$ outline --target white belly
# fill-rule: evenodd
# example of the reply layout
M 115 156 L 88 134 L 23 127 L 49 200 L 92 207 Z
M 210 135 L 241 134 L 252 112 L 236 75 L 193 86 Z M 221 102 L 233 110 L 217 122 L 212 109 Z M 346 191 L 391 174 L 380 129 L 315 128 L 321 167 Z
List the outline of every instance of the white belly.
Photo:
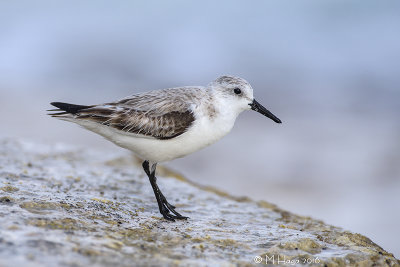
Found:
M 185 156 L 203 148 L 217 141 L 230 132 L 235 122 L 236 116 L 231 115 L 227 117 L 223 116 L 219 116 L 211 121 L 207 116 L 196 120 L 189 130 L 181 135 L 171 139 L 163 140 L 139 136 L 127 133 L 90 121 L 72 121 L 94 132 L 99 134 L 121 147 L 125 148 L 134 152 L 143 159 L 155 162 L 162 162 Z

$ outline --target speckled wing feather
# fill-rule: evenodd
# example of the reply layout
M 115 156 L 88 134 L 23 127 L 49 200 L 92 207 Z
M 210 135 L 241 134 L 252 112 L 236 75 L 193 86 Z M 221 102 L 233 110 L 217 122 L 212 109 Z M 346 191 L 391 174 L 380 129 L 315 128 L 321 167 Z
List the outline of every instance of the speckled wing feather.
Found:
M 176 88 L 166 89 L 139 94 L 134 95 L 115 102 L 92 106 L 78 106 L 83 108 L 72 114 L 67 111 L 67 116 L 73 116 L 72 118 L 79 120 L 87 120 L 96 122 L 129 133 L 151 137 L 158 139 L 170 139 L 178 136 L 187 131 L 195 119 L 190 106 L 192 102 L 194 105 L 198 99 L 195 92 L 199 90 L 201 94 L 202 88 L 190 88 L 192 93 L 188 95 L 187 88 Z M 65 116 L 66 112 L 51 114 L 55 117 L 61 117 Z M 66 103 L 56 103 L 61 110 L 66 111 L 65 106 L 60 105 Z

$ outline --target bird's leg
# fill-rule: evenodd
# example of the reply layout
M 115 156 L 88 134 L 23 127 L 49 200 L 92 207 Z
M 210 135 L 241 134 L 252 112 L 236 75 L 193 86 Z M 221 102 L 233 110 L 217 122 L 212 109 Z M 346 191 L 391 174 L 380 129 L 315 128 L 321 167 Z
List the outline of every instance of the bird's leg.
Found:
M 156 167 L 156 163 L 152 164 L 151 169 L 150 171 L 150 165 L 148 161 L 144 161 L 142 165 L 145 172 L 149 178 L 152 187 L 159 207 L 160 212 L 166 220 L 175 221 L 175 219 L 186 219 L 189 217 L 185 217 L 180 214 L 176 211 L 175 210 L 175 206 L 171 205 L 166 199 L 164 195 L 163 195 L 156 182 L 157 179 L 155 175 Z M 171 211 L 175 215 L 170 214 Z
M 180 214 L 176 211 L 175 210 L 176 207 L 168 202 L 166 198 L 161 191 L 156 183 L 157 178 L 156 178 L 155 174 L 156 170 L 156 164 L 153 164 L 150 171 L 150 175 L 153 175 L 155 187 L 156 187 L 160 197 L 160 199 L 165 209 L 165 205 L 168 213 L 171 212 L 175 214 L 176 216 L 181 217 L 177 219 L 187 219 L 187 217 L 185 217 Z
M 159 191 L 157 188 L 156 181 L 155 183 L 154 178 L 155 176 L 151 174 L 148 161 L 144 161 L 142 165 L 144 170 L 147 175 L 149 179 L 158 204 L 160 212 L 164 217 L 163 206 L 160 198 Z M 168 219 L 167 217 L 166 219 Z

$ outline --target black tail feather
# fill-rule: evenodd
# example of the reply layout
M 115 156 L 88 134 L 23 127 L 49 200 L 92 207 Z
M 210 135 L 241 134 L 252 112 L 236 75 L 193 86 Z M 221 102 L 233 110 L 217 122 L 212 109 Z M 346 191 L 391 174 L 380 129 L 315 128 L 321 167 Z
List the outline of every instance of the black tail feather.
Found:
M 71 104 L 67 103 L 57 102 L 51 102 L 50 104 L 60 109 L 59 111 L 62 110 L 68 113 L 75 114 L 79 112 L 81 110 L 93 107 L 93 104 L 92 106 L 80 105 Z M 56 111 L 58 110 L 48 110 L 51 111 Z

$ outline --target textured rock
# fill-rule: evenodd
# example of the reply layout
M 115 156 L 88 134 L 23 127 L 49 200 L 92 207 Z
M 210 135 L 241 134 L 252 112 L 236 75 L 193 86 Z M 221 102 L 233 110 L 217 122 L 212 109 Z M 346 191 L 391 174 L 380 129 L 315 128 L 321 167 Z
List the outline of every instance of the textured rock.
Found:
M 236 265 L 256 265 L 255 261 L 262 261 L 259 265 L 274 264 L 330 266 L 346 266 L 350 265 L 367 266 L 400 266 L 398 260 L 367 238 L 323 223 L 308 217 L 302 217 L 280 209 L 266 202 L 255 202 L 247 198 L 235 198 L 212 188 L 198 186 L 166 168 L 160 168 L 158 182 L 164 193 L 182 214 L 191 217 L 186 221 L 169 222 L 161 219 L 150 184 L 134 157 L 104 154 L 94 151 L 85 151 L 60 145 L 48 146 L 2 139 L 0 143 L 0 266 L 92 266 L 191 265 L 195 266 Z

